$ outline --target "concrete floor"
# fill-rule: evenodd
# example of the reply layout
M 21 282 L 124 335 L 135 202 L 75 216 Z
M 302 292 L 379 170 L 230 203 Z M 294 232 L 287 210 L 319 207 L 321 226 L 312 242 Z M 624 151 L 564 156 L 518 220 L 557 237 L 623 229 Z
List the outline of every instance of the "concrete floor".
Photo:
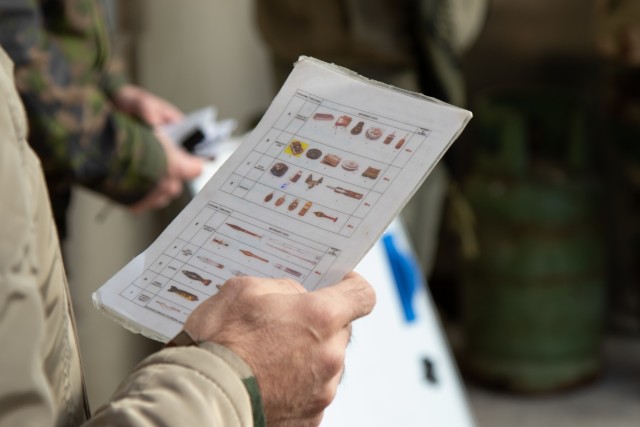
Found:
M 640 427 L 640 336 L 632 339 L 624 338 L 610 338 L 605 345 L 605 367 L 602 377 L 592 383 L 574 390 L 543 397 L 534 397 L 516 396 L 488 390 L 473 384 L 468 384 L 468 398 L 477 422 L 477 427 L 537 427 L 541 426 L 564 427 Z

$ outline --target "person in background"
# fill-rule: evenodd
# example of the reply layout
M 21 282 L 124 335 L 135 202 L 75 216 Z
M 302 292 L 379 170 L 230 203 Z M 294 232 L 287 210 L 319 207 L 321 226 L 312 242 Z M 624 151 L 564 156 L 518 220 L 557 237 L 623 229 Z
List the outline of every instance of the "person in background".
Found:
M 20 99 L 15 89 L 11 59 L 0 48 L 0 281 L 0 341 L 3 345 L 0 369 L 0 426 L 139 426 L 317 426 L 325 408 L 332 401 L 344 367 L 345 350 L 350 338 L 351 322 L 369 313 L 375 304 L 375 293 L 369 284 L 357 274 L 350 272 L 339 284 L 309 293 L 297 282 L 285 279 L 234 278 L 226 282 L 215 296 L 205 301 L 188 318 L 183 330 L 165 348 L 146 358 L 123 382 L 110 401 L 91 415 L 88 407 L 73 314 L 59 245 L 40 162 L 27 142 L 28 125 Z
M 412 91 L 417 91 L 461 107 L 466 103 L 465 83 L 460 65 L 460 56 L 473 42 L 482 28 L 488 8 L 488 0 L 328 0 L 320 2 L 301 2 L 297 0 L 256 0 L 256 17 L 258 26 L 272 59 L 277 88 L 283 83 L 300 55 L 307 55 L 348 68 L 366 77 Z M 403 211 L 402 215 L 411 236 L 413 245 L 426 277 L 430 276 L 436 256 L 438 232 L 447 193 L 452 193 L 458 201 L 460 196 L 452 191 L 450 171 L 442 162 L 437 166 Z
M 3 0 L 0 4 L 0 43 L 15 63 L 16 82 L 28 116 L 30 132 L 30 143 L 42 161 L 57 227 L 62 240 L 67 235 L 66 215 L 71 198 L 72 184 L 80 184 L 138 212 L 163 207 L 181 193 L 184 181 L 196 177 L 201 171 L 201 161 L 177 148 L 160 129 L 159 125 L 178 121 L 183 114 L 168 102 L 127 81 L 121 61 L 114 57 L 102 10 L 96 0 Z

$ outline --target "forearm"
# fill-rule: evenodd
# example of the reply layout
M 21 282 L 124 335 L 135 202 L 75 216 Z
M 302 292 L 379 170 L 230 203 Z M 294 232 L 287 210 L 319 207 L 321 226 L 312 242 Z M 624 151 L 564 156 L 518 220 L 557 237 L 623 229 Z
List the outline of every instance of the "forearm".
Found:
M 44 29 L 39 8 L 34 2 L 16 0 L 10 5 L 0 6 L 0 44 L 5 48 L 16 64 L 16 79 L 30 122 L 30 142 L 42 160 L 45 172 L 90 188 L 122 203 L 134 203 L 147 194 L 166 170 L 166 159 L 162 148 L 149 128 L 135 119 L 117 112 L 100 86 L 98 72 L 95 79 L 78 77 L 77 65 L 69 62 L 69 54 L 63 50 L 55 37 L 51 37 Z

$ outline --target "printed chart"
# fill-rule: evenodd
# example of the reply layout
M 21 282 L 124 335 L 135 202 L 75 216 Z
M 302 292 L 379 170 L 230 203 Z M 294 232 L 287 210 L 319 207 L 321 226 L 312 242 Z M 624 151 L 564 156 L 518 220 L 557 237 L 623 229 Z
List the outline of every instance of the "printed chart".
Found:
M 138 305 L 182 323 L 199 303 L 217 291 L 216 285 L 220 285 L 233 276 L 289 277 L 312 287 L 319 282 L 341 251 L 328 247 L 292 232 L 278 229 L 250 216 L 230 210 L 211 201 L 192 220 L 177 237 L 143 274 L 119 294 Z
M 257 145 L 223 185 L 221 190 L 287 216 L 294 220 L 345 236 L 351 236 L 366 215 L 375 214 L 377 202 L 410 159 L 413 152 L 428 139 L 430 131 L 330 102 L 298 90 L 268 133 L 262 136 Z
M 310 291 L 336 283 L 357 265 L 471 119 L 470 112 L 421 95 L 411 93 L 365 79 L 340 67 L 303 56 L 295 65 L 293 71 L 256 127 L 201 188 L 194 198 L 149 248 L 129 263 L 92 295 L 95 306 L 131 329 L 164 342 L 178 332 L 189 315 L 201 302 L 217 292 L 217 287 L 232 278 L 241 276 L 276 277 L 293 279 Z
M 230 195 L 288 217 L 287 222 L 299 221 L 328 232 L 350 237 L 367 215 L 375 215 L 377 202 L 420 144 L 424 144 L 429 134 L 429 130 L 390 120 L 327 101 L 298 90 L 275 123 L 219 189 Z M 235 276 L 288 277 L 303 283 L 307 289 L 314 289 L 341 251 L 295 234 L 295 226 L 282 230 L 251 216 L 210 201 L 144 273 L 121 292 L 121 296 L 145 308 L 182 323 L 199 303 L 216 292 L 216 286 Z

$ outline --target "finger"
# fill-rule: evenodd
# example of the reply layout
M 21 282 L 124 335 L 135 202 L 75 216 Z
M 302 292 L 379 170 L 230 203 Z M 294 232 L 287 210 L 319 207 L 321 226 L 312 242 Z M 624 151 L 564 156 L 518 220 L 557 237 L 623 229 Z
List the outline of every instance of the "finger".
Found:
M 203 162 L 199 157 L 193 156 L 184 152 L 180 152 L 178 177 L 182 180 L 190 180 L 195 178 L 201 174 L 203 166 Z
M 149 210 L 166 207 L 171 201 L 180 195 L 183 189 L 182 182 L 165 176 L 157 183 L 155 188 L 146 196 L 140 201 L 130 206 L 129 209 L 132 213 L 140 213 Z
M 181 148 L 172 143 L 161 133 L 157 133 L 164 146 L 168 165 L 168 172 L 170 176 L 181 181 L 192 180 L 201 174 L 203 166 L 203 162 L 201 158 L 191 155 Z
M 138 214 L 150 210 L 162 208 L 167 206 L 171 202 L 172 198 L 166 195 L 162 194 L 154 193 L 153 195 L 149 195 L 139 202 L 133 205 L 129 206 L 129 211 L 135 214 Z
M 153 126 L 163 125 L 178 122 L 182 119 L 183 115 L 176 110 L 161 107 L 155 108 L 155 106 L 149 108 L 145 115 L 147 123 Z
M 159 199 L 166 199 L 171 200 L 178 197 L 182 194 L 183 188 L 183 181 L 174 177 L 168 177 L 163 180 L 159 193 L 160 193 Z
M 183 187 L 182 181 L 176 179 L 169 176 L 164 176 L 158 183 L 156 187 L 150 195 L 149 200 L 149 205 L 153 208 L 166 206 L 169 202 L 177 197 L 182 193 Z
M 369 283 L 358 274 L 353 272 L 346 275 L 342 281 L 334 285 L 316 291 L 311 294 L 317 301 L 320 305 L 325 305 L 332 308 L 334 314 L 333 319 L 340 327 L 347 325 L 353 321 L 370 313 L 375 305 L 376 301 L 376 297 L 375 292 Z
M 184 114 L 178 109 L 171 104 L 167 104 L 163 110 L 163 120 L 165 124 L 179 122 L 184 118 Z
M 139 214 L 151 209 L 156 206 L 158 197 L 158 193 L 154 190 L 138 202 L 128 207 L 129 211 L 135 214 Z

